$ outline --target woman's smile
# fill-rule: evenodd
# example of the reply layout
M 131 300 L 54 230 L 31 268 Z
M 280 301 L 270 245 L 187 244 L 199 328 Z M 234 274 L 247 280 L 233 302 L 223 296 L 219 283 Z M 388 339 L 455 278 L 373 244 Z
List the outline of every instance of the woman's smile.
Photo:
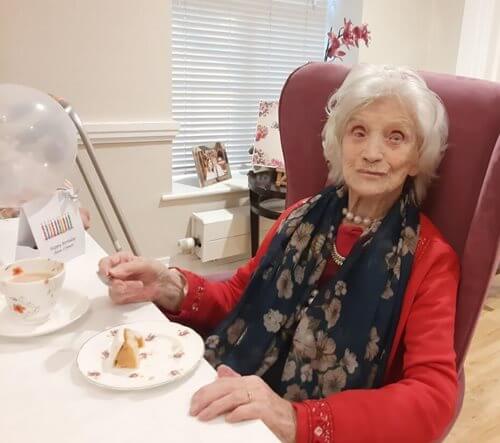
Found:
M 365 177 L 372 178 L 381 178 L 386 176 L 388 174 L 387 173 L 375 171 L 373 171 L 366 169 L 359 169 L 357 172 Z

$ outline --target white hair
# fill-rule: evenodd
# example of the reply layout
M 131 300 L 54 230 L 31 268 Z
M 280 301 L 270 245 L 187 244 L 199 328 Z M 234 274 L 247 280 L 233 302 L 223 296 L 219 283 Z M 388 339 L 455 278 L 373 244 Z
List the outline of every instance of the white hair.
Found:
M 382 65 L 359 64 L 352 69 L 338 90 L 330 97 L 327 106 L 328 119 L 322 131 L 324 154 L 329 164 L 329 180 L 334 184 L 339 184 L 344 182 L 342 171 L 342 141 L 347 124 L 351 117 L 363 107 L 380 98 L 395 97 L 403 102 L 414 121 L 417 131 L 417 145 L 419 157 L 418 163 L 419 171 L 414 178 L 414 198 L 417 204 L 421 203 L 432 180 L 436 175 L 436 171 L 446 149 L 446 144 L 448 133 L 448 120 L 446 111 L 440 97 L 429 89 L 423 79 L 411 69 Z

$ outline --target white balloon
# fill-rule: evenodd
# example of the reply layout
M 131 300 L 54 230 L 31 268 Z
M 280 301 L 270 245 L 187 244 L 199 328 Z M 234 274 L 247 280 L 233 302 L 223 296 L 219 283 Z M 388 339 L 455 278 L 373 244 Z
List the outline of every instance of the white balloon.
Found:
M 29 87 L 12 84 L 0 84 L 0 207 L 16 207 L 29 200 L 54 192 L 56 188 L 62 185 L 75 160 L 77 149 L 76 127 L 59 103 L 47 94 Z

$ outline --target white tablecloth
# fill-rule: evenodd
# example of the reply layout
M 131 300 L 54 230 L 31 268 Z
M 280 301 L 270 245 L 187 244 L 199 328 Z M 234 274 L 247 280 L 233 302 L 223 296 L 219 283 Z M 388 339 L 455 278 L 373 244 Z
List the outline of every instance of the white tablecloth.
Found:
M 95 273 L 98 260 L 106 254 L 91 237 L 87 236 L 87 253 L 67 263 L 65 287 L 81 291 L 91 299 L 90 311 L 75 323 L 48 336 L 26 339 L 9 339 L 0 337 L 0 443 L 101 443 L 210 442 L 219 443 L 228 442 L 273 442 L 278 441 L 262 422 L 256 421 L 233 425 L 225 423 L 222 417 L 206 424 L 188 415 L 190 397 L 199 388 L 215 379 L 215 370 L 204 360 L 193 374 L 174 384 L 145 391 L 123 392 L 106 390 L 88 383 L 78 371 L 75 361 L 80 346 L 91 336 L 105 328 L 130 321 L 145 320 L 168 320 L 150 303 L 119 306 L 112 305 L 106 294 L 107 288 L 101 284 Z M 1 220 L 0 225 L 0 259 L 5 263 L 13 261 L 17 222 Z

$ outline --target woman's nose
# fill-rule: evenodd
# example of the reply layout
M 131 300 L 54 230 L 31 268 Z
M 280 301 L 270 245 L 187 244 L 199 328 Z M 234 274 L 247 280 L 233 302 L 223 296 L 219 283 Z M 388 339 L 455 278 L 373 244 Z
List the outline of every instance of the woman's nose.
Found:
M 367 137 L 365 145 L 362 153 L 364 160 L 371 163 L 379 161 L 383 158 L 382 151 L 382 141 L 376 135 L 372 135 Z

